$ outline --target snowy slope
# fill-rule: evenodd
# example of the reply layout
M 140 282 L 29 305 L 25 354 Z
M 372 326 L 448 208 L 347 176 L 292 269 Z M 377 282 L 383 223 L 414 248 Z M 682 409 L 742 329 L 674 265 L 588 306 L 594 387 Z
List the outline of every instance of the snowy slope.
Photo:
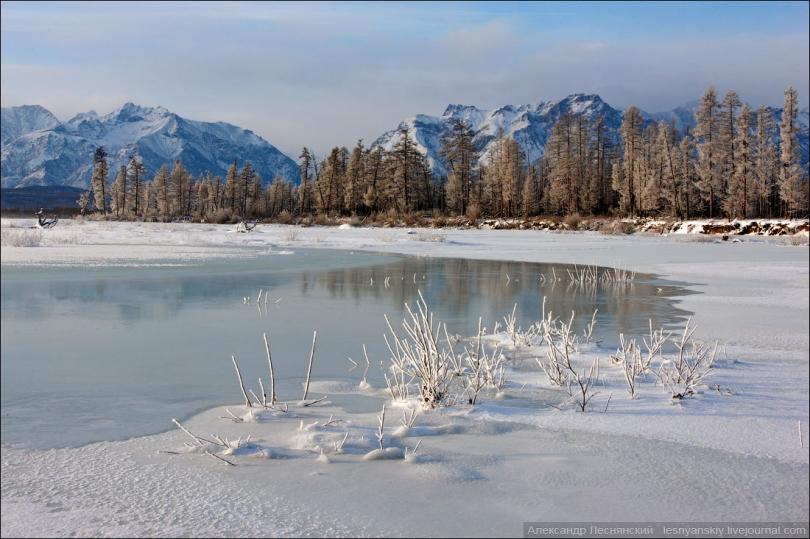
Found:
M 98 146 L 104 146 L 111 159 L 111 177 L 134 151 L 142 156 L 150 176 L 162 165 L 170 166 L 179 158 L 192 174 L 197 175 L 207 171 L 223 176 L 232 160 L 249 161 L 267 184 L 278 174 L 297 181 L 297 164 L 266 141 L 252 132 L 224 122 L 211 123 L 188 120 L 161 107 L 144 107 L 129 103 L 103 117 L 93 111 L 82 113 L 62 124 L 42 107 L 38 122 L 15 120 L 24 116 L 20 106 L 3 110 L 2 187 L 18 187 L 36 185 L 67 185 L 82 187 L 87 186 L 91 172 L 93 151 Z M 42 127 L 31 129 L 29 125 Z M 8 116 L 8 138 L 6 142 Z
M 50 111 L 38 105 L 24 105 L 19 107 L 2 108 L 2 128 L 0 131 L 0 141 L 4 147 L 8 141 L 9 142 L 19 137 L 35 131 L 50 129 L 58 125 L 59 121 Z
M 621 124 L 623 111 L 609 105 L 597 95 L 572 94 L 559 101 L 540 102 L 536 105 L 507 105 L 496 109 L 488 110 L 468 105 L 450 104 L 440 117 L 420 114 L 405 120 L 396 128 L 381 135 L 372 145 L 391 150 L 400 138 L 399 130 L 405 127 L 416 142 L 420 152 L 427 155 L 437 175 L 445 175 L 446 171 L 440 157 L 441 137 L 450 131 L 454 120 L 465 120 L 473 131 L 475 148 L 481 153 L 480 161 L 485 163 L 500 128 L 519 143 L 531 163 L 541 158 L 554 125 L 564 113 L 581 114 L 590 119 L 602 118 L 609 138 L 618 141 L 618 131 Z M 693 129 L 696 123 L 694 109 L 699 103 L 695 101 L 665 112 L 651 113 L 641 112 L 646 122 L 674 120 L 681 133 L 687 128 Z M 803 162 L 808 162 L 808 112 L 805 108 L 799 115 L 799 122 L 802 127 L 800 138 Z M 778 125 L 781 109 L 773 109 Z
M 592 118 L 601 117 L 605 120 L 609 135 L 614 137 L 621 122 L 621 111 L 610 106 L 597 95 L 573 94 L 559 101 L 540 102 L 536 105 L 508 105 L 492 110 L 457 104 L 449 105 L 441 116 L 418 115 L 405 120 L 397 128 L 381 135 L 373 144 L 390 150 L 400 139 L 399 130 L 405 126 L 418 145 L 421 152 L 427 155 L 437 175 L 445 175 L 446 171 L 439 155 L 442 134 L 448 133 L 454 120 L 465 120 L 474 132 L 474 145 L 481 154 L 481 161 L 485 162 L 500 129 L 520 143 L 530 162 L 535 161 L 543 156 L 544 149 L 555 123 L 567 111 Z

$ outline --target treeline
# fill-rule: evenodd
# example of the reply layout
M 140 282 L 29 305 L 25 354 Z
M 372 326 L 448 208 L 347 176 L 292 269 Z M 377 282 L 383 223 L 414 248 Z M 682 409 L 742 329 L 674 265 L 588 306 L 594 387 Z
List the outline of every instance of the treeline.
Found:
M 731 90 L 720 101 L 712 87 L 700 99 L 695 130 L 679 131 L 674 122 L 647 123 L 634 105 L 625 111 L 617 139 L 600 118 L 590 119 L 581 114 L 566 113 L 555 123 L 541 159 L 530 164 L 516 141 L 500 132 L 483 159 L 473 144 L 474 133 L 466 123 L 457 120 L 442 141 L 440 154 L 447 176 L 438 178 L 406 128 L 401 130 L 397 143 L 388 151 L 380 147 L 366 148 L 361 140 L 351 149 L 336 146 L 323 161 L 305 147 L 299 156 L 300 184 L 276 176 L 265 189 L 258 173 L 246 161 L 240 169 L 235 160 L 223 178 L 206 173 L 194 179 L 178 160 L 171 170 L 162 166 L 150 180 L 138 155 L 121 167 L 110 185 L 107 157 L 102 147 L 96 150 L 90 190 L 78 201 L 83 212 L 94 210 L 115 218 L 171 220 L 181 217 L 220 222 L 231 220 L 265 218 L 285 220 L 303 216 L 463 215 L 469 218 L 583 214 L 627 216 L 669 216 L 682 219 L 702 217 L 806 217 L 808 210 L 807 163 L 802 164 L 798 142 L 798 102 L 796 90 L 787 88 L 781 120 L 778 126 L 772 110 L 764 106 L 754 111 Z

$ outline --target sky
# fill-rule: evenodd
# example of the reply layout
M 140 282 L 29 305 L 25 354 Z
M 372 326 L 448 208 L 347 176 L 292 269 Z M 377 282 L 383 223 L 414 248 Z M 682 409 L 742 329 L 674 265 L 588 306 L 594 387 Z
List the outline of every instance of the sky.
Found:
M 415 113 L 440 115 L 449 103 L 471 104 L 487 108 L 560 99 L 571 93 L 596 93 L 614 107 L 623 108 L 633 104 L 649 112 L 668 110 L 698 98 L 710 84 L 722 93 L 731 88 L 752 105 L 781 105 L 784 89 L 791 84 L 798 90 L 802 108 L 808 104 L 808 2 L 512 3 L 508 2 L 410 3 L 281 3 L 235 2 L 60 3 L 3 1 L 0 7 L 0 94 L 3 106 L 41 104 L 63 121 L 83 111 L 110 112 L 128 101 L 149 106 L 160 105 L 189 119 L 229 122 L 254 131 L 294 158 L 305 144 L 323 155 L 333 145 L 351 145 L 360 137 L 369 142 Z

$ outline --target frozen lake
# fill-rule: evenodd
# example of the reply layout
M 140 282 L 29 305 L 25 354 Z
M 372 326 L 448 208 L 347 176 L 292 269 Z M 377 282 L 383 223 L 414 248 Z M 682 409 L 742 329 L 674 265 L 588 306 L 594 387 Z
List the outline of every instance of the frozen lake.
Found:
M 566 265 L 399 256 L 342 251 L 296 249 L 289 253 L 246 250 L 243 257 L 179 264 L 167 259 L 158 264 L 107 266 L 7 266 L 2 271 L 2 443 L 37 448 L 76 446 L 96 441 L 126 438 L 168 430 L 171 417 L 183 418 L 218 404 L 238 402 L 239 395 L 230 356 L 235 354 L 249 387 L 257 387 L 257 377 L 268 378 L 261 332 L 268 332 L 280 399 L 300 399 L 313 329 L 319 332 L 313 380 L 359 380 L 363 369 L 351 371 L 348 356 L 363 364 L 361 344 L 366 343 L 372 362 L 368 381 L 382 387 L 381 361 L 387 365 L 384 313 L 396 324 L 402 319 L 405 302 L 413 303 L 419 289 L 452 334 L 474 335 L 480 315 L 489 329 L 517 304 L 518 319 L 524 327 L 540 317 L 544 295 L 547 308 L 566 318 L 576 310 L 578 332 L 587 323 L 594 308 L 598 308 L 596 336 L 611 347 L 619 333 L 645 334 L 649 317 L 661 325 L 675 325 L 688 314 L 676 308 L 674 298 L 688 292 L 674 284 L 640 274 L 631 285 L 576 286 L 569 281 Z M 365 411 L 378 410 L 381 400 L 329 396 L 345 408 Z M 270 298 L 258 306 L 255 301 L 259 288 Z

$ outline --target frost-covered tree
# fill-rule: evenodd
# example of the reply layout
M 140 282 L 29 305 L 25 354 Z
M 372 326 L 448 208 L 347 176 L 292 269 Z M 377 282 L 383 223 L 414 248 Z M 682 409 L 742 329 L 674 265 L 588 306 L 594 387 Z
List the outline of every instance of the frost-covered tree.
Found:
M 638 183 L 641 179 L 643 154 L 642 128 L 643 120 L 639 110 L 635 106 L 631 106 L 625 111 L 620 129 L 623 150 L 622 175 L 613 174 L 614 188 L 618 193 L 622 210 L 632 216 L 637 214 L 637 195 Z
M 218 212 L 222 206 L 222 197 L 223 191 L 222 180 L 220 176 L 215 176 L 210 182 L 208 192 L 208 209 L 210 213 Z
M 111 210 L 114 215 L 119 218 L 125 218 L 129 210 L 127 203 L 128 199 L 127 194 L 128 189 L 127 176 L 127 166 L 122 164 L 116 177 L 111 186 L 110 192 L 111 194 Z
M 714 217 L 715 213 L 718 208 L 717 201 L 718 194 L 722 191 L 721 169 L 718 159 L 720 141 L 718 112 L 719 105 L 714 87 L 710 87 L 702 97 L 696 115 L 697 124 L 695 133 L 697 141 L 698 159 L 696 168 L 701 191 L 706 199 L 709 217 Z
M 168 220 L 170 213 L 170 177 L 166 166 L 161 166 L 156 173 L 152 182 L 152 187 L 155 193 L 156 211 L 161 220 Z
M 79 198 L 76 202 L 79 209 L 81 215 L 84 215 L 90 208 L 91 201 L 94 195 L 92 188 L 82 192 Z
M 246 215 L 250 217 L 255 217 L 262 214 L 265 209 L 265 198 L 262 185 L 262 179 L 260 174 L 254 171 L 252 175 L 252 179 L 248 187 L 248 194 L 246 204 Z
M 366 188 L 363 198 L 363 203 L 370 212 L 374 212 L 379 211 L 379 187 L 383 181 L 384 165 L 384 151 L 380 146 L 366 153 L 366 162 L 364 169 L 366 176 L 365 183 Z
M 738 212 L 728 212 L 729 208 L 733 207 L 734 203 L 726 203 L 726 198 L 729 194 L 730 184 L 736 176 L 737 156 L 738 148 L 739 112 L 743 104 L 736 92 L 729 90 L 725 95 L 719 109 L 718 122 L 719 135 L 718 156 L 719 175 L 720 179 L 719 188 L 715 193 L 718 205 L 722 208 L 727 215 Z
M 366 154 L 362 139 L 357 142 L 350 156 L 346 172 L 346 181 L 343 194 L 344 200 L 344 210 L 352 214 L 356 214 L 362 202 L 362 197 L 366 190 L 364 185 L 365 175 L 365 160 Z
M 139 155 L 132 155 L 126 169 L 125 176 L 131 192 L 130 203 L 124 203 L 125 207 L 129 206 L 134 213 L 136 219 L 140 214 L 142 203 L 144 179 L 147 171 L 142 159 Z M 124 190 L 125 194 L 127 190 L 125 186 Z M 127 212 L 130 210 L 127 207 Z
M 91 180 L 91 188 L 95 197 L 95 205 L 98 211 L 101 211 L 106 217 L 107 211 L 108 179 L 108 164 L 106 159 L 107 154 L 103 147 L 97 147 L 94 153 L 94 162 Z
M 660 180 L 662 198 L 665 200 L 671 216 L 676 217 L 681 216 L 681 205 L 683 178 L 678 169 L 679 156 L 678 155 L 679 149 L 676 142 L 678 135 L 674 125 L 661 122 L 658 125 L 656 142 L 657 146 L 657 154 L 659 154 L 661 175 Z
M 344 157 L 344 148 L 335 147 L 331 151 L 327 159 L 321 166 L 320 178 L 316 181 L 317 193 L 317 206 L 320 211 L 328 215 L 332 215 L 340 210 L 343 204 L 343 195 L 342 191 L 347 163 Z
M 779 170 L 779 159 L 774 141 L 776 130 L 774 116 L 770 108 L 762 106 L 756 112 L 756 130 L 754 156 L 753 187 L 754 205 L 757 217 L 773 217 L 778 210 L 778 198 L 777 181 Z
M 791 86 L 786 89 L 784 95 L 784 102 L 780 127 L 781 157 L 781 163 L 779 183 L 779 190 L 783 205 L 783 213 L 787 216 L 798 216 L 807 212 L 807 182 L 802 181 L 803 172 L 801 165 L 798 141 L 798 132 L 797 119 L 799 106 L 797 91 Z
M 589 185 L 587 196 L 588 200 L 587 206 L 591 213 L 603 213 L 609 208 L 612 202 L 611 169 L 610 155 L 611 151 L 611 144 L 607 136 L 604 118 L 600 116 L 595 119 L 591 126 L 590 141 L 591 145 L 588 152 L 591 167 Z
M 688 131 L 681 140 L 677 154 L 678 160 L 677 172 L 680 179 L 681 191 L 680 204 L 684 218 L 688 219 L 694 216 L 696 211 L 696 206 L 699 206 L 701 194 L 698 184 L 698 178 L 693 157 L 695 150 L 695 145 L 693 137 Z
M 407 128 L 402 127 L 399 132 L 400 137 L 390 153 L 391 159 L 389 193 L 395 206 L 401 212 L 410 212 L 418 206 L 422 194 L 422 186 L 416 180 L 420 175 L 420 163 L 421 157 L 416 144 Z
M 227 170 L 224 188 L 224 197 L 226 209 L 232 213 L 237 212 L 237 203 L 239 199 L 238 172 L 237 162 L 235 159 Z
M 310 213 L 313 208 L 313 198 L 312 187 L 310 181 L 310 170 L 314 160 L 308 148 L 304 146 L 299 157 L 299 175 L 300 179 L 299 198 L 299 213 L 302 214 Z
M 521 199 L 522 205 L 522 213 L 523 217 L 530 217 L 538 214 L 540 207 L 540 191 L 538 177 L 540 165 L 530 165 L 527 170 L 526 177 L 523 186 L 523 190 Z
M 638 176 L 639 184 L 636 189 L 637 195 L 637 206 L 641 213 L 648 215 L 657 214 L 661 208 L 663 195 L 662 178 L 664 174 L 665 161 L 657 141 L 658 126 L 651 123 L 643 130 L 642 139 L 642 150 L 641 169 Z
M 204 218 L 207 212 L 209 199 L 208 192 L 210 184 L 210 173 L 207 173 L 202 176 L 197 184 L 197 191 L 196 195 L 197 205 L 197 212 L 200 217 Z
M 493 144 L 487 159 L 487 165 L 481 168 L 481 207 L 487 214 L 508 217 L 517 216 L 521 211 L 520 200 L 525 173 L 524 159 L 522 151 L 516 141 L 504 134 L 503 130 L 499 130 L 498 136 Z
M 549 170 L 549 182 L 545 196 L 548 210 L 557 214 L 571 213 L 575 212 L 578 198 L 577 188 L 575 184 L 573 131 L 573 116 L 566 111 L 560 118 L 552 129 L 552 133 L 546 148 L 546 154 Z
M 181 161 L 176 159 L 170 175 L 168 205 L 170 215 L 182 215 L 187 214 L 189 193 L 189 187 L 192 182 L 191 176 Z
M 447 204 L 449 209 L 460 214 L 465 214 L 473 186 L 476 166 L 478 159 L 478 154 L 473 143 L 473 133 L 466 121 L 455 119 L 451 125 L 450 132 L 442 138 L 442 144 L 440 153 L 448 171 L 447 186 Z
M 729 217 L 744 218 L 749 217 L 749 201 L 753 170 L 752 151 L 753 147 L 751 130 L 752 112 L 748 105 L 743 105 L 736 120 L 736 125 L 732 147 L 732 153 L 734 160 L 729 179 L 727 196 L 725 201 L 724 210 Z
M 246 217 L 248 214 L 249 206 L 248 202 L 251 197 L 251 188 L 256 174 L 250 163 L 245 161 L 239 175 L 239 188 L 241 196 L 239 212 L 242 217 Z

